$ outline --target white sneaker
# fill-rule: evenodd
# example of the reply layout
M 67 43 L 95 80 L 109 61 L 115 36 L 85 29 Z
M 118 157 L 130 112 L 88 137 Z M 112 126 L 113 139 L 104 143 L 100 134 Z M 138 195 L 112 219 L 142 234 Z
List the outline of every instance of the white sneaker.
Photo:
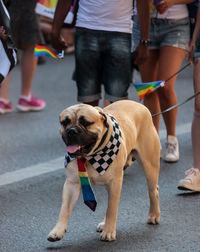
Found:
M 180 190 L 188 190 L 193 191 L 200 192 L 200 170 L 196 168 L 191 168 L 185 172 L 186 176 L 185 178 L 179 181 L 177 188 Z
M 166 162 L 177 162 L 179 159 L 179 146 L 177 138 L 174 136 L 168 135 L 167 139 L 167 143 L 166 141 L 165 146 L 166 148 L 162 158 Z

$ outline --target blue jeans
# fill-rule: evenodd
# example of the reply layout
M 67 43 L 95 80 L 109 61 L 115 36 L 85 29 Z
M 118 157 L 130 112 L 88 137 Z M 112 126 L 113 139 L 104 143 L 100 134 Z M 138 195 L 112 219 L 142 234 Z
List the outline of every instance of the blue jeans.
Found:
M 128 98 L 128 90 L 130 82 L 131 70 L 131 34 L 125 33 L 93 30 L 82 28 L 76 28 L 75 43 L 76 80 L 78 91 L 78 101 L 87 103 L 101 99 L 101 86 L 104 85 L 105 99 L 113 102 L 117 100 Z
M 200 34 L 196 42 L 196 47 L 194 55 L 197 59 L 198 58 L 200 57 Z

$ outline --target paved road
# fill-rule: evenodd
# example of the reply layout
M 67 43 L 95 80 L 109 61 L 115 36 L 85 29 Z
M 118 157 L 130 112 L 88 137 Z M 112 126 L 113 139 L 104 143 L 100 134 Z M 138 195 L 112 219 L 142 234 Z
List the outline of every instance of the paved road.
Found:
M 178 180 L 183 177 L 185 169 L 190 167 L 192 160 L 190 133 L 190 127 L 193 110 L 193 101 L 180 107 L 177 125 L 177 131 L 180 144 L 181 160 L 175 164 L 167 164 L 161 161 L 160 187 L 161 209 L 161 224 L 157 226 L 146 225 L 146 221 L 149 203 L 144 175 L 141 168 L 137 162 L 125 173 L 124 184 L 121 200 L 118 223 L 117 241 L 109 243 L 99 242 L 99 237 L 95 230 L 96 225 L 103 217 L 106 205 L 106 196 L 104 188 L 100 187 L 94 188 L 98 203 L 97 211 L 93 213 L 79 200 L 71 219 L 68 232 L 62 241 L 52 244 L 46 240 L 47 234 L 55 223 L 60 208 L 62 187 L 65 178 L 63 166 L 64 145 L 61 140 L 58 131 L 58 116 L 61 110 L 67 106 L 76 103 L 76 87 L 71 78 L 74 66 L 73 56 L 66 56 L 63 61 L 48 60 L 46 64 L 39 67 L 34 83 L 34 94 L 46 99 L 47 107 L 43 112 L 26 114 L 15 112 L 0 117 L 0 228 L 1 232 L 0 239 L 0 252 L 30 252 L 51 251 L 55 252 L 76 251 L 147 251 L 151 252 L 178 251 L 184 252 L 195 251 L 200 251 L 200 194 L 179 192 L 176 188 Z M 180 102 L 192 94 L 191 68 L 187 68 L 180 74 L 176 87 Z M 13 71 L 11 93 L 12 101 L 16 103 L 20 87 L 20 74 L 18 67 Z M 163 144 L 165 137 L 165 132 L 163 122 L 160 136 Z M 130 87 L 130 98 L 137 99 L 134 89 Z

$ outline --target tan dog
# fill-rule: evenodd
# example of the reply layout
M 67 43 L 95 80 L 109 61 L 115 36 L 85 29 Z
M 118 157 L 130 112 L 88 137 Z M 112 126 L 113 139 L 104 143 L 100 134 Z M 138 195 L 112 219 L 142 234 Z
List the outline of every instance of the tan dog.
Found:
M 160 220 L 160 209 L 159 202 L 158 181 L 160 166 L 160 143 L 159 138 L 152 121 L 152 116 L 145 106 L 133 101 L 125 100 L 116 102 L 102 109 L 98 107 L 93 107 L 89 105 L 81 104 L 75 105 L 65 109 L 60 115 L 60 122 L 61 126 L 60 131 L 69 153 L 74 159 L 67 165 L 67 178 L 63 190 L 63 199 L 58 222 L 48 236 L 48 241 L 56 241 L 62 239 L 67 228 L 69 218 L 80 193 L 80 181 L 77 164 L 77 158 L 82 157 L 88 158 L 95 153 L 99 153 L 106 146 L 110 139 L 114 129 L 112 118 L 113 116 L 120 128 L 121 136 L 119 149 L 115 158 L 103 174 L 99 174 L 87 160 L 86 165 L 88 175 L 92 184 L 97 184 L 106 185 L 108 193 L 108 204 L 105 218 L 97 227 L 97 231 L 101 233 L 101 240 L 111 241 L 116 239 L 116 224 L 122 186 L 124 170 L 125 167 L 130 166 L 134 158 L 139 158 L 144 169 L 148 187 L 150 202 L 150 206 L 148 218 L 148 223 L 154 224 L 158 224 Z

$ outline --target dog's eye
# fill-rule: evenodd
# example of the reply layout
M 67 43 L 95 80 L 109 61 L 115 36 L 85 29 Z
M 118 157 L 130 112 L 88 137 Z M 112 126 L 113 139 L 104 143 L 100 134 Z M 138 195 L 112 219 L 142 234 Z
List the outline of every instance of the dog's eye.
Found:
M 71 121 L 70 120 L 67 116 L 65 119 L 61 121 L 61 125 L 65 127 L 69 124 L 70 124 Z
M 91 126 L 90 125 L 94 124 L 94 122 L 91 122 L 87 120 L 86 119 L 86 118 L 82 116 L 79 118 L 79 122 L 82 126 L 87 127 Z

